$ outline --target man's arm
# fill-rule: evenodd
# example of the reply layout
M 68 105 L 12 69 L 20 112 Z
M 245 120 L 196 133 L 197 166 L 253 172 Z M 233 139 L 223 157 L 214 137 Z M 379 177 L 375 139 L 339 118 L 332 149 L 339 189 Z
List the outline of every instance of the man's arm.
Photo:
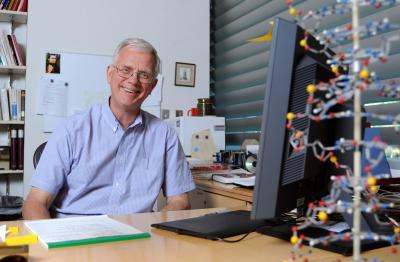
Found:
M 32 188 L 27 198 L 24 202 L 22 212 L 23 217 L 25 220 L 44 219 L 51 218 L 48 210 L 53 200 L 53 195 L 43 190 L 33 187 Z
M 185 193 L 177 195 L 168 197 L 167 198 L 167 204 L 162 210 L 162 211 L 166 211 L 183 210 L 190 209 L 190 205 L 188 193 Z

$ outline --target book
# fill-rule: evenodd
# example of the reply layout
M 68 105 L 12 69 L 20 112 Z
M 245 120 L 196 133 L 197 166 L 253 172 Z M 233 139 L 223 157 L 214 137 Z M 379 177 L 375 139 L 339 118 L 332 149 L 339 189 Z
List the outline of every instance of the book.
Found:
M 27 0 L 21 0 L 21 1 L 18 7 L 17 11 L 22 12 L 27 12 Z
M 16 53 L 15 48 L 13 44 L 12 36 L 8 34 L 6 35 L 10 48 L 10 49 L 14 63 L 16 64 L 14 65 L 19 65 Z
M 1 64 L 6 66 L 10 64 L 9 60 L 8 62 L 8 57 L 6 55 L 6 50 L 3 42 L 0 38 L 0 54 L 2 62 L 3 63 Z
M 72 246 L 92 244 L 146 238 L 150 237 L 149 233 L 141 231 L 133 227 L 120 222 L 111 218 L 106 215 L 98 215 L 94 216 L 87 216 L 66 218 L 54 219 L 49 219 L 23 222 L 33 233 L 37 234 L 40 241 L 49 248 L 58 248 Z
M 18 43 L 15 35 L 13 34 L 11 35 L 12 39 L 13 45 L 15 49 L 16 54 L 18 62 L 18 65 L 22 65 L 21 66 L 25 65 L 25 63 L 21 47 Z
M 16 170 L 17 168 L 17 130 L 13 128 L 10 131 L 11 135 L 10 136 L 10 169 L 12 170 Z
M 9 10 L 11 10 L 12 5 L 13 5 L 15 0 L 10 0 L 8 4 L 4 9 Z
M 24 130 L 22 129 L 18 129 L 17 136 L 17 169 L 22 170 L 24 169 Z
M 9 2 L 11 1 L 9 0 L 4 0 L 6 1 L 2 1 L 2 5 L 3 4 L 1 8 L 3 10 L 7 8 L 5 7 L 7 7 Z
M 8 41 L 6 32 L 3 31 L 1 36 L 1 40 L 4 47 L 6 57 L 9 66 L 14 66 L 16 65 L 13 57 L 10 45 Z
M 5 121 L 9 121 L 10 120 L 9 105 L 8 93 L 7 88 L 1 88 L 0 91 L 0 99 L 2 115 L 2 119 Z
M 15 0 L 10 10 L 11 11 L 16 11 L 18 7 L 19 3 L 19 0 Z
M 0 9 L 3 9 L 4 3 L 7 1 L 5 0 L 1 0 L 0 5 Z
M 18 120 L 18 116 L 17 99 L 17 89 L 13 88 L 8 88 L 9 95 L 9 99 L 10 115 L 11 120 Z
M 20 92 L 20 106 L 21 114 L 20 112 L 21 117 L 20 120 L 23 121 L 25 120 L 25 101 L 26 91 L 23 89 L 21 89 Z

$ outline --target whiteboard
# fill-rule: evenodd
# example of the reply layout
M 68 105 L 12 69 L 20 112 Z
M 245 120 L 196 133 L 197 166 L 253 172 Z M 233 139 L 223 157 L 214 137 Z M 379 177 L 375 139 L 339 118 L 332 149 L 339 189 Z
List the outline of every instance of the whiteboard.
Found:
M 52 53 L 60 54 L 60 74 L 44 73 L 40 79 L 38 85 L 38 91 L 36 105 L 36 113 L 42 115 L 44 120 L 43 127 L 43 132 L 52 132 L 57 125 L 61 121 L 66 117 L 83 111 L 89 108 L 90 106 L 104 102 L 111 94 L 106 75 L 107 66 L 111 64 L 112 60 L 112 56 L 49 51 Z M 63 104 L 66 108 L 64 109 L 65 115 L 49 114 L 52 110 L 47 110 L 44 101 L 49 89 L 56 86 L 52 83 L 64 83 L 67 90 L 66 95 L 60 98 L 59 104 Z M 160 118 L 161 92 L 163 81 L 163 77 L 159 74 L 157 85 L 151 94 L 145 101 L 141 107 Z

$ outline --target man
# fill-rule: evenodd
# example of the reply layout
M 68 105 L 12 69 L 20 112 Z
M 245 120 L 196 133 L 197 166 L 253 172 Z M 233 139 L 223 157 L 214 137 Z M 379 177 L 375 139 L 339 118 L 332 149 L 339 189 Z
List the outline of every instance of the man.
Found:
M 195 188 L 181 145 L 174 130 L 159 119 L 140 109 L 141 105 L 156 85 L 160 61 L 156 51 L 151 44 L 141 39 L 126 39 L 117 47 L 112 64 L 107 67 L 107 79 L 111 89 L 111 97 L 103 104 L 91 107 L 88 111 L 72 117 L 53 133 L 46 146 L 31 182 L 32 188 L 23 206 L 23 219 L 36 219 L 82 215 L 109 214 L 122 214 L 138 212 L 150 212 L 161 187 L 167 198 L 166 210 L 177 210 L 190 208 L 187 192 Z

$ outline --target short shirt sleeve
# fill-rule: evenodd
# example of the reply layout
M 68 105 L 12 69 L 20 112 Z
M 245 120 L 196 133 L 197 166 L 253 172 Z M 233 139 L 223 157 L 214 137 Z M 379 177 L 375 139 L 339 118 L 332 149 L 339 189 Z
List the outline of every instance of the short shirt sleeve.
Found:
M 181 194 L 195 189 L 195 185 L 193 181 L 189 166 L 175 130 L 169 128 L 168 130 L 167 139 L 166 158 L 165 177 L 163 187 L 164 195 L 167 197 Z
M 65 179 L 70 170 L 71 153 L 67 126 L 65 122 L 51 135 L 43 151 L 31 181 L 31 186 L 35 187 L 50 193 L 55 196 L 65 183 Z

